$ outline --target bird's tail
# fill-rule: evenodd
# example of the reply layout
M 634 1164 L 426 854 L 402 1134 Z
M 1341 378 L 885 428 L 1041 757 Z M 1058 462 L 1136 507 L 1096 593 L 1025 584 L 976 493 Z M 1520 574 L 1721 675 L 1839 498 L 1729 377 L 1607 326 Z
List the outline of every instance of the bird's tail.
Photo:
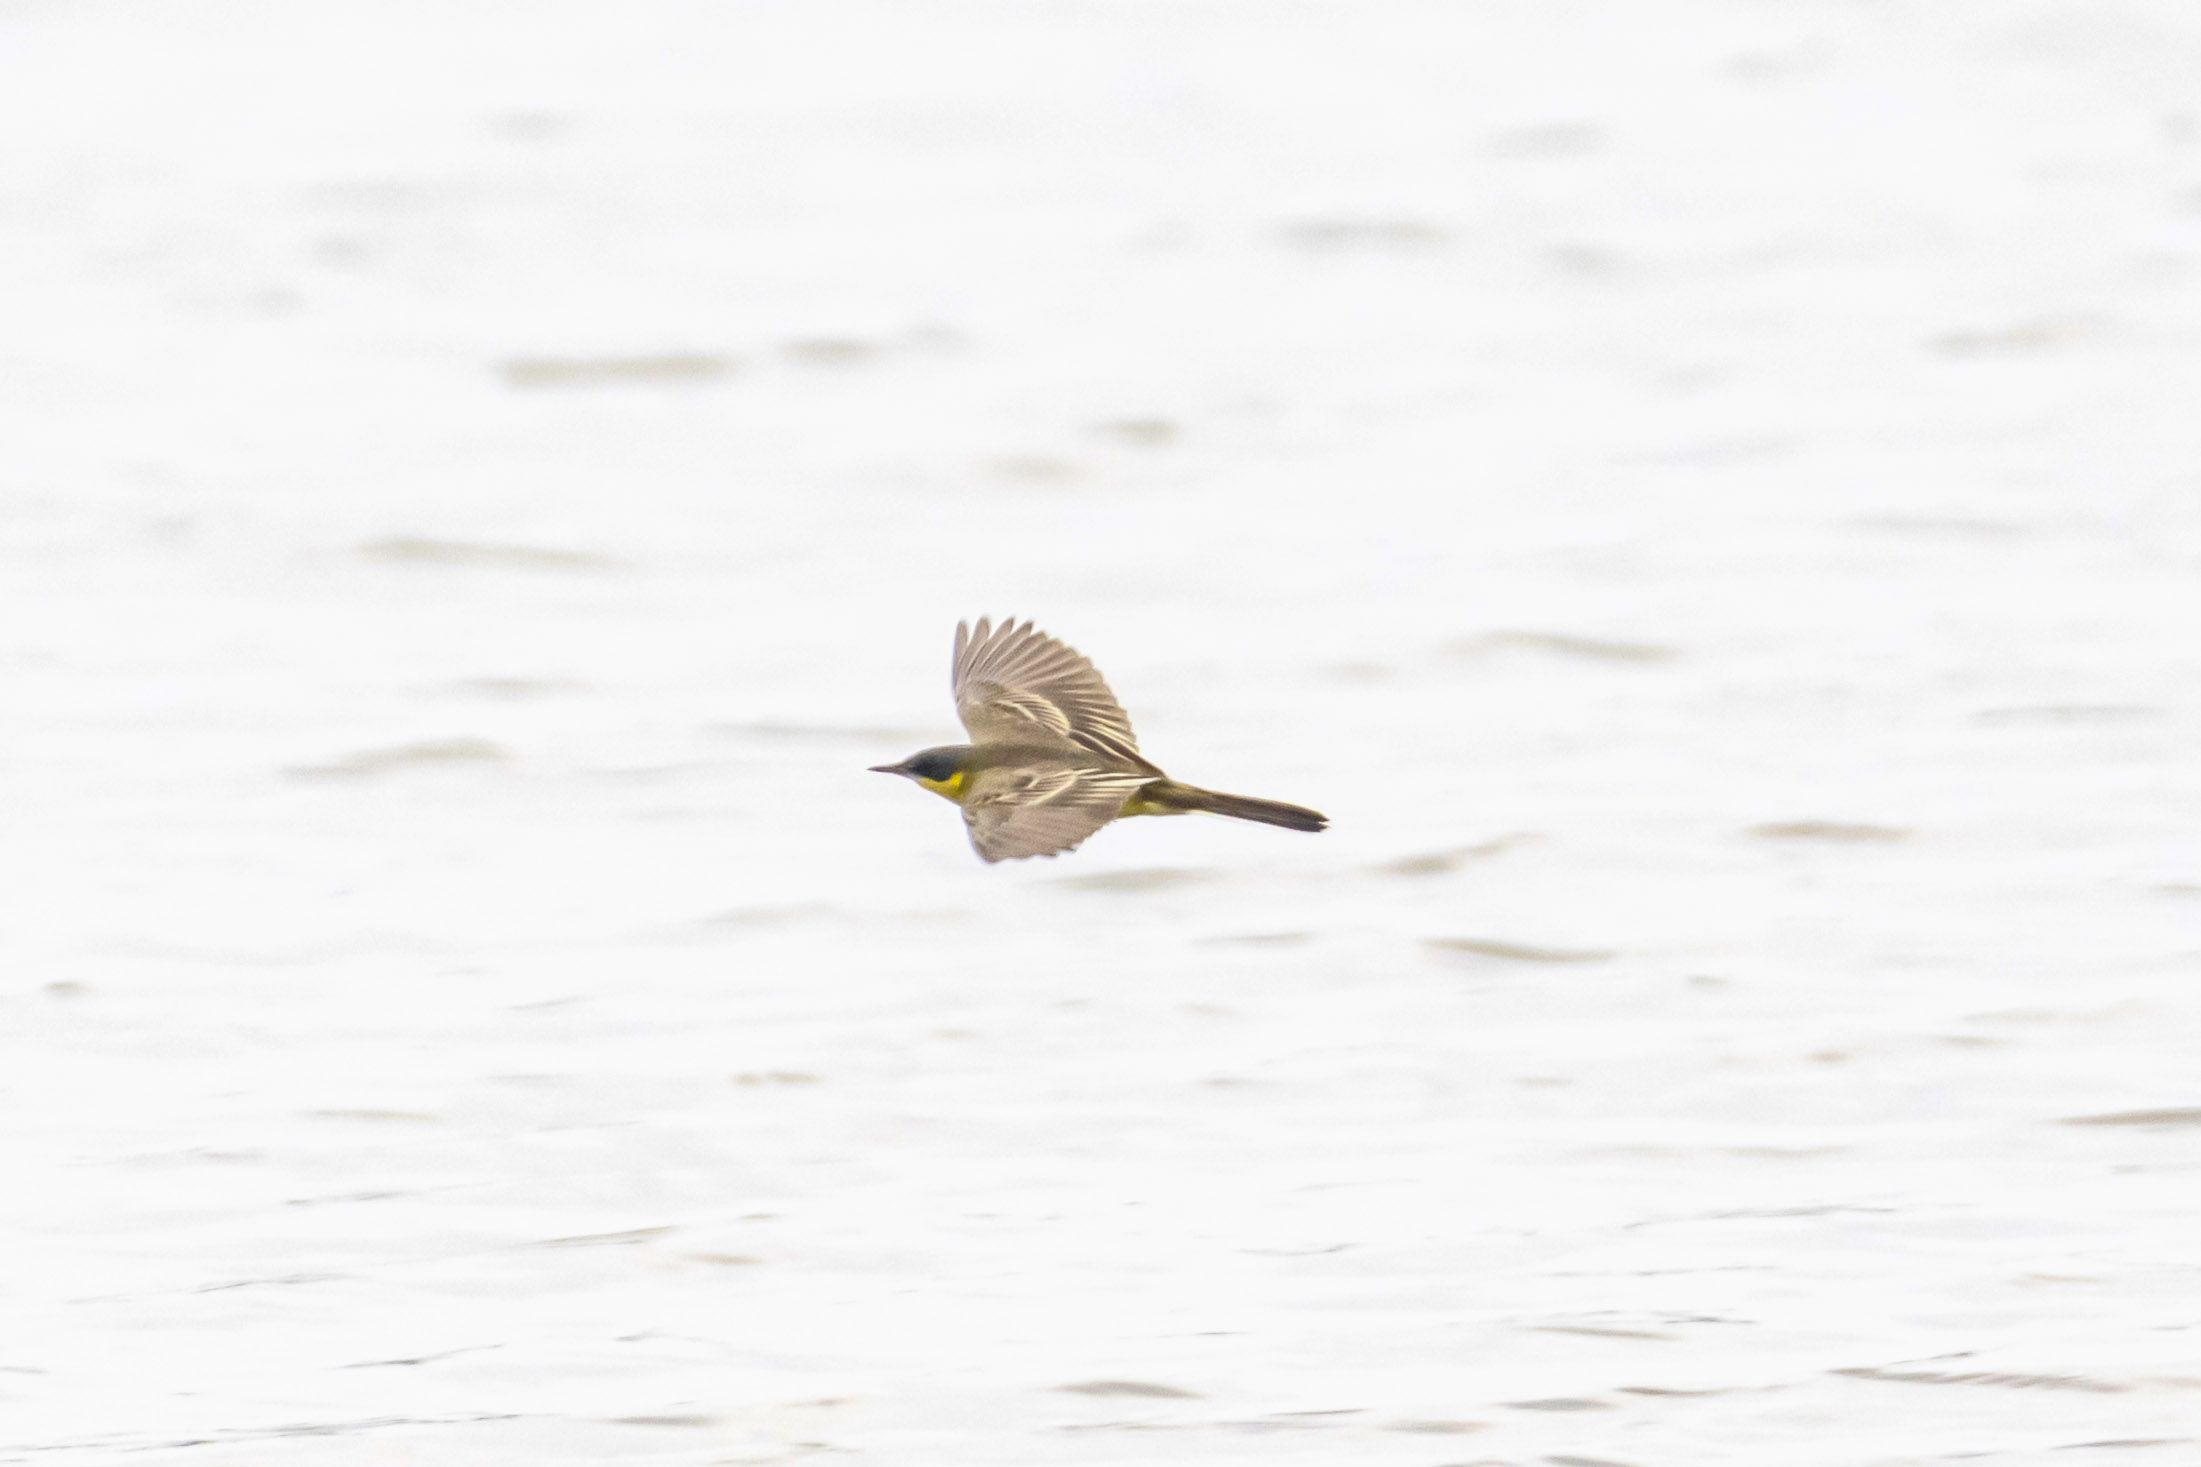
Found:
M 1139 791 L 1140 813 L 1173 813 L 1203 811 L 1303 832 L 1318 832 L 1327 829 L 1327 817 L 1311 809 L 1283 802 L 1214 792 L 1169 780 L 1158 780 Z

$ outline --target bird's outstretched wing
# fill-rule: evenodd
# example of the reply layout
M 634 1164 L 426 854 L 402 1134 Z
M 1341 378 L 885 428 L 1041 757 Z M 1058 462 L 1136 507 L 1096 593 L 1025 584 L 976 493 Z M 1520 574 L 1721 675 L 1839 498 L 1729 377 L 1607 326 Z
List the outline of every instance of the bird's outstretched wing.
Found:
M 958 625 L 952 671 L 952 688 L 960 718 L 975 743 L 1010 742 L 1063 744 L 1092 750 L 1158 772 L 1139 755 L 1130 720 L 1095 667 L 1079 653 L 1026 622 L 1007 621 L 997 627 L 983 617 L 974 626 Z
M 1118 814 L 1127 798 L 1151 777 L 1143 772 L 1071 768 L 1034 769 L 996 768 L 975 775 L 961 805 L 973 846 L 986 862 L 1037 856 L 1052 856 L 1076 847 Z

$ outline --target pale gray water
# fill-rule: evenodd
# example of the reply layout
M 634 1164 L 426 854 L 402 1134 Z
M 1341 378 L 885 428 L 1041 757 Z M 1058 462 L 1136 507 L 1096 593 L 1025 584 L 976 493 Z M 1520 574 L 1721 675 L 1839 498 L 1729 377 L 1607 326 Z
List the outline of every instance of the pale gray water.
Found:
M 1676 4 L 9 6 L 0 12 L 6 466 L 0 522 L 0 943 L 0 1462 L 1155 1464 L 2168 1464 L 2201 1461 L 2201 638 L 2200 14 L 2184 4 Z M 1096 658 L 1173 774 L 1327 809 L 1320 839 L 1215 821 L 1138 821 L 1060 862 L 981 868 L 946 806 L 862 769 L 953 735 L 944 673 L 957 617 L 1033 615 Z

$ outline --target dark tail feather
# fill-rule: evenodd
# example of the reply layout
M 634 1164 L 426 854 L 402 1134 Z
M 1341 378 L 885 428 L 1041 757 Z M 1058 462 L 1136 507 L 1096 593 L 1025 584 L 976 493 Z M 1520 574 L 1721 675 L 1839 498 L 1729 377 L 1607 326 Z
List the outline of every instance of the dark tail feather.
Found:
M 1311 809 L 1287 803 L 1208 791 L 1171 781 L 1152 784 L 1141 792 L 1143 799 L 1167 810 L 1203 811 L 1303 832 L 1320 832 L 1328 827 L 1327 817 Z

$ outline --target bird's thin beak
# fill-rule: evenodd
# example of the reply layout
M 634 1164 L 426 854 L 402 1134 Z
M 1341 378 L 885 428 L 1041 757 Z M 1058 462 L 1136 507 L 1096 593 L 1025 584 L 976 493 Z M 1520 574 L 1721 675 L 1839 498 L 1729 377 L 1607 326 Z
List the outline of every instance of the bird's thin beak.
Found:
M 885 765 L 881 766 L 869 766 L 869 772 L 902 773 L 902 768 L 898 765 Z

